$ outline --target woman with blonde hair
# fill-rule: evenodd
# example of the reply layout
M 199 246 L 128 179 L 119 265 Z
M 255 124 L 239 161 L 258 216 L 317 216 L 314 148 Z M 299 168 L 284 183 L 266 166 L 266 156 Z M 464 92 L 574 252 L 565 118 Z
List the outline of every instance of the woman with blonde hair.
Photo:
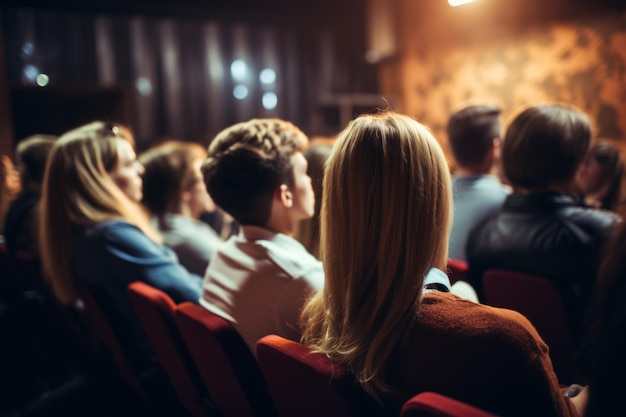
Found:
M 326 279 L 324 288 L 309 301 L 301 315 L 302 343 L 347 366 L 367 392 L 396 414 L 403 402 L 415 394 L 426 390 L 442 393 L 503 416 L 576 416 L 573 404 L 562 395 L 548 355 L 548 348 L 528 321 L 516 312 L 484 306 L 449 293 L 449 281 L 441 270 L 445 269 L 452 208 L 450 175 L 442 149 L 428 129 L 409 117 L 389 112 L 379 114 L 361 116 L 349 124 L 339 136 L 326 166 L 321 214 L 321 253 Z
M 167 293 L 177 303 L 184 301 L 198 302 L 201 291 L 201 277 L 190 274 L 180 265 L 174 253 L 160 243 L 160 236 L 151 226 L 148 217 L 138 203 L 142 195 L 142 167 L 135 159 L 133 138 L 127 130 L 101 122 L 93 122 L 68 132 L 61 136 L 52 149 L 43 183 L 41 205 L 41 255 L 44 271 L 57 298 L 64 304 L 72 304 L 79 300 L 81 284 L 97 289 L 108 301 L 104 307 L 119 333 L 126 337 L 123 342 L 133 364 L 141 368 L 154 365 L 154 356 L 135 316 L 127 296 L 127 285 L 132 281 L 141 280 Z
M 143 179 L 143 203 L 153 216 L 153 223 L 163 236 L 164 244 L 175 251 L 181 264 L 189 271 L 203 276 L 212 257 L 223 241 L 214 229 L 200 219 L 202 214 L 216 210 L 215 204 L 207 191 L 200 168 L 207 156 L 207 151 L 200 144 L 171 140 L 154 147 L 141 154 L 139 160 L 145 168 Z

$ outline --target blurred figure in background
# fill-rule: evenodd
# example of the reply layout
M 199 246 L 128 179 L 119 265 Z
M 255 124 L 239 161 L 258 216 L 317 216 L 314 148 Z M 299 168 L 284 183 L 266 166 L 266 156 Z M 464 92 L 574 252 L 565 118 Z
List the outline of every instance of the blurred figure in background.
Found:
M 61 303 L 74 306 L 80 299 L 80 285 L 95 289 L 108 300 L 102 307 L 115 327 L 134 367 L 139 373 L 157 366 L 156 359 L 130 304 L 127 294 L 127 285 L 133 281 L 140 280 L 165 292 L 177 303 L 185 301 L 198 302 L 201 289 L 201 276 L 189 274 L 180 264 L 174 252 L 161 244 L 161 238 L 151 225 L 148 217 L 139 203 L 142 197 L 142 181 L 143 167 L 136 161 L 133 136 L 120 127 L 101 122 L 93 122 L 70 131 L 59 137 L 52 150 L 42 188 L 41 211 L 41 257 L 46 277 L 50 279 L 53 291 Z
M 500 160 L 500 140 L 502 131 L 499 107 L 491 105 L 471 105 L 457 111 L 450 116 L 447 127 L 449 142 L 456 165 L 452 186 L 454 213 L 450 237 L 449 258 L 466 261 L 466 244 L 469 233 L 477 224 L 500 209 L 505 199 L 511 190 L 502 184 L 499 179 L 491 174 L 494 167 Z
M 470 233 L 467 248 L 470 273 L 476 285 L 480 286 L 484 272 L 492 267 L 541 276 L 551 281 L 560 293 L 568 313 L 574 340 L 579 341 L 584 312 L 592 296 L 597 269 L 599 252 L 610 230 L 621 218 L 607 211 L 594 210 L 584 206 L 570 193 L 577 173 L 589 149 L 592 133 L 591 123 L 586 115 L 572 107 L 559 104 L 539 104 L 524 109 L 516 115 L 508 127 L 503 142 L 502 155 L 504 172 L 515 191 L 507 198 L 502 209 L 479 225 Z
M 26 251 L 36 256 L 39 252 L 38 236 L 39 218 L 39 205 L 44 174 L 48 157 L 57 137 L 53 135 L 38 134 L 27 137 L 19 142 L 16 149 L 16 161 L 22 185 L 20 193 L 10 206 L 5 221 L 5 241 L 9 252 Z
M 600 139 L 591 147 L 576 177 L 576 187 L 585 203 L 591 207 L 595 207 L 615 211 L 618 206 L 623 202 L 623 191 L 624 161 L 620 150 L 614 145 L 608 141 Z
M 164 244 L 175 251 L 180 262 L 189 272 L 202 276 L 217 248 L 223 241 L 213 228 L 198 219 L 203 213 L 215 211 L 216 207 L 205 186 L 200 168 L 206 157 L 206 151 L 200 144 L 176 141 L 168 141 L 150 149 L 140 155 L 139 160 L 144 167 L 143 182 L 143 197 L 142 202 L 148 209 L 153 217 L 153 223 L 162 235 Z
M 308 162 L 307 173 L 311 179 L 313 188 L 315 195 L 315 211 L 312 218 L 303 220 L 298 224 L 295 234 L 295 238 L 303 244 L 312 255 L 319 259 L 319 243 L 320 235 L 319 214 L 321 206 L 323 185 L 323 181 L 324 165 L 332 149 L 332 145 L 328 143 L 319 143 L 310 145 L 303 153 Z
M 0 242 L 4 242 L 4 231 L 5 219 L 11 202 L 16 198 L 20 191 L 21 187 L 19 173 L 15 167 L 10 157 L 6 155 L 0 155 Z
M 623 354 L 626 350 L 626 283 L 626 225 L 622 224 L 614 237 L 603 252 L 603 261 L 599 270 L 595 295 L 588 318 L 584 342 L 579 352 L 579 365 L 581 374 L 585 376 L 589 385 L 589 400 L 584 417 L 620 416 L 625 414 L 626 406 L 626 378 L 626 358 Z

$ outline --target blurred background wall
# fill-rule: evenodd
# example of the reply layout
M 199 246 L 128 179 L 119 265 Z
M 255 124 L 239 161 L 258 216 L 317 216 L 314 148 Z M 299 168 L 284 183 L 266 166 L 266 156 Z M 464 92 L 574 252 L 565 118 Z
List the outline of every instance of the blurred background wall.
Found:
M 94 0 L 87 2 L 76 0 L 4 0 L 0 6 L 0 153 L 12 154 L 16 142 L 31 132 L 58 133 L 98 117 L 131 125 L 142 149 L 164 136 L 206 143 L 224 126 L 253 117 L 279 117 L 291 120 L 312 136 L 333 136 L 356 114 L 386 107 L 411 115 L 429 126 L 446 147 L 444 128 L 449 113 L 466 102 L 491 102 L 501 105 L 507 120 L 523 106 L 542 101 L 560 101 L 572 104 L 588 113 L 596 125 L 598 135 L 623 141 L 626 130 L 626 0 L 483 0 L 453 8 L 444 0 L 318 0 L 314 2 L 233 0 L 228 2 L 212 0 Z
M 596 125 L 596 135 L 623 141 L 626 133 L 626 16 L 623 1 L 549 0 L 480 0 L 458 7 L 451 7 L 444 1 L 393 0 L 395 36 L 397 40 L 395 50 L 379 63 L 380 89 L 396 97 L 397 110 L 409 114 L 430 125 L 439 139 L 446 144 L 445 125 L 450 112 L 464 103 L 473 101 L 499 104 L 507 120 L 523 106 L 545 101 L 565 102 L 577 106 L 588 114 Z

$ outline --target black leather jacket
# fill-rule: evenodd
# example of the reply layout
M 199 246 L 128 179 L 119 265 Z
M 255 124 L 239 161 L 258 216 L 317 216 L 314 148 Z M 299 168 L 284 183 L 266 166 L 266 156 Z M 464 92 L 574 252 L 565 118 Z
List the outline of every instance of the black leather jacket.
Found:
M 553 281 L 562 294 L 571 320 L 582 321 L 584 310 L 591 297 L 601 248 L 612 225 L 620 221 L 620 217 L 611 212 L 587 208 L 570 195 L 547 192 L 528 194 L 512 194 L 506 199 L 501 211 L 478 225 L 470 234 L 466 248 L 471 277 L 482 296 L 481 277 L 488 268 L 499 268 L 543 276 Z

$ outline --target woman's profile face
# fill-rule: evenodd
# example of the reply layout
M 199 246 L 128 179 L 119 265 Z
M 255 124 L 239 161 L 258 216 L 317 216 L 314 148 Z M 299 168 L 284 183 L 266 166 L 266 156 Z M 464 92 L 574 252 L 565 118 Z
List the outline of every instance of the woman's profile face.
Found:
M 294 219 L 297 221 L 310 218 L 314 215 L 315 209 L 315 195 L 312 186 L 312 181 L 307 172 L 308 163 L 302 152 L 296 152 L 291 158 L 291 162 L 293 166 L 294 185 L 292 191 L 294 202 L 293 207 Z
M 583 164 L 578 172 L 576 180 L 579 187 L 583 193 L 588 194 L 596 192 L 603 187 L 606 181 L 606 169 L 600 165 L 595 158 L 588 156 L 583 163 Z
M 198 219 L 202 213 L 215 211 L 216 207 L 212 199 L 208 193 L 202 176 L 201 167 L 203 160 L 199 159 L 193 163 L 194 178 L 192 185 L 186 191 L 183 198 L 184 198 L 189 206 L 190 212 L 193 218 Z
M 111 177 L 120 189 L 132 200 L 138 203 L 141 201 L 143 195 L 142 188 L 142 180 L 141 175 L 143 175 L 144 169 L 142 165 L 137 161 L 135 152 L 129 142 L 122 139 L 118 139 L 118 162 L 116 167 L 109 173 Z

